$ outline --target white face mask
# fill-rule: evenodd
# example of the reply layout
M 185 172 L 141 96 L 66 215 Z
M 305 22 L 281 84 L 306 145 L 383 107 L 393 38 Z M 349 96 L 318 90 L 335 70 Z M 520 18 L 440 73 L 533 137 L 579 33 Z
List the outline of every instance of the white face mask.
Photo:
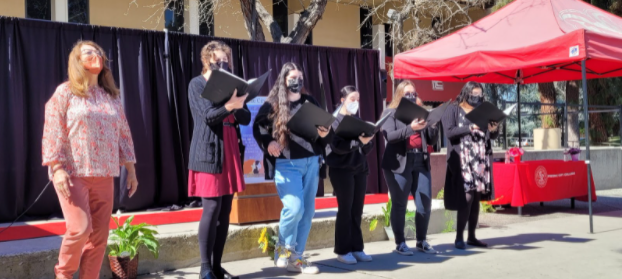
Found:
M 351 102 L 346 105 L 346 110 L 351 114 L 356 114 L 359 108 L 359 102 L 357 101 L 353 101 L 355 102 Z

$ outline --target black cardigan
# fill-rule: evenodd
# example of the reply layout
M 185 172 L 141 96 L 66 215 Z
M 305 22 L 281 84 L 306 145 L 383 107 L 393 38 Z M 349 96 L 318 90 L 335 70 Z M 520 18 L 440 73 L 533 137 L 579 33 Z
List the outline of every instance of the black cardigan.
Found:
M 390 170 L 394 173 L 403 173 L 407 162 L 407 140 L 417 132 L 410 127 L 410 123 L 406 124 L 396 119 L 394 116 L 395 109 L 390 108 L 383 111 L 383 117 L 388 114 L 392 114 L 382 127 L 382 132 L 387 142 L 381 165 L 382 169 Z M 438 126 L 435 127 L 429 126 L 421 130 L 422 148 L 424 152 L 424 159 L 429 171 L 430 168 L 430 156 L 427 152 L 428 148 L 428 143 L 435 143 L 438 139 Z
M 447 107 L 442 119 L 443 129 L 448 140 L 447 155 L 447 166 L 444 193 L 444 204 L 446 209 L 451 210 L 459 210 L 467 205 L 464 187 L 464 181 L 461 170 L 460 147 L 460 142 L 462 137 L 471 133 L 469 125 L 470 121 L 466 119 L 466 126 L 458 127 L 458 120 L 460 108 L 458 104 L 453 103 Z M 498 137 L 499 133 L 498 130 L 495 132 L 486 132 L 486 152 L 490 157 L 490 168 L 492 176 L 492 149 L 490 140 Z M 492 178 L 491 176 L 491 183 L 485 187 L 490 189 L 488 194 L 482 196 L 482 200 L 490 200 L 494 199 L 494 188 L 492 184 Z
M 367 154 L 369 154 L 373 148 L 373 140 L 364 145 L 362 143 L 359 139 L 351 140 L 347 140 L 340 137 L 335 134 L 332 139 L 326 161 L 331 170 L 338 169 L 338 172 L 345 173 L 368 173 Z M 332 130 L 335 131 L 345 116 L 339 113 L 332 125 Z
M 201 75 L 192 79 L 189 85 L 188 92 L 188 96 L 190 108 L 194 124 L 189 156 L 189 162 L 188 169 L 195 171 L 209 173 L 222 173 L 222 162 L 224 157 L 223 132 L 223 120 L 232 113 L 226 110 L 224 105 L 217 106 L 210 101 L 200 96 L 205 86 L 206 82 L 205 78 Z M 235 110 L 233 112 L 235 119 L 235 127 L 238 137 L 237 141 L 239 146 L 240 154 L 243 162 L 244 150 L 244 146 L 241 140 L 239 125 L 248 125 L 252 115 L 245 104 L 243 109 Z
M 271 142 L 275 140 L 272 136 L 274 122 L 270 117 L 273 112 L 272 106 L 266 101 L 260 108 L 254 120 L 253 127 L 253 135 L 258 145 L 263 152 L 263 160 L 265 172 L 265 179 L 270 180 L 274 179 L 276 158 L 270 155 L 268 151 L 268 147 Z M 333 133 L 331 129 L 328 135 L 324 138 L 318 137 L 317 141 L 311 143 L 311 144 L 317 152 L 315 155 L 319 155 L 323 158 L 325 158 L 326 154 L 325 150 L 328 143 L 331 141 Z M 299 102 L 303 103 L 307 101 L 319 106 L 318 102 L 311 96 L 303 93 Z M 326 166 L 323 162 L 320 169 L 320 178 L 326 178 Z M 306 140 L 301 138 L 296 136 L 296 140 Z M 282 153 L 279 158 L 285 158 Z M 293 140 L 291 134 L 289 140 Z

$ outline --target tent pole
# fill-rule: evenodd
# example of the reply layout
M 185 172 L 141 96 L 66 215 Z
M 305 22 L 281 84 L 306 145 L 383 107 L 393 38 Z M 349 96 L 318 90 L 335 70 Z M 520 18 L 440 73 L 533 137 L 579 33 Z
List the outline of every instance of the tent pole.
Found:
M 516 88 L 517 94 L 517 106 L 516 110 L 517 110 L 518 130 L 518 147 L 522 149 L 522 141 L 521 120 L 521 110 L 520 85 L 520 81 L 517 81 L 516 85 L 517 89 Z M 522 217 L 522 207 L 518 207 L 518 215 Z
M 588 199 L 589 213 L 590 233 L 593 233 L 593 222 L 592 199 L 591 171 L 590 162 L 590 152 L 589 129 L 589 123 L 588 100 L 587 84 L 586 71 L 586 60 L 584 59 L 581 64 L 582 72 L 582 79 L 583 101 L 584 123 L 584 133 L 586 149 L 586 159 L 588 187 Z

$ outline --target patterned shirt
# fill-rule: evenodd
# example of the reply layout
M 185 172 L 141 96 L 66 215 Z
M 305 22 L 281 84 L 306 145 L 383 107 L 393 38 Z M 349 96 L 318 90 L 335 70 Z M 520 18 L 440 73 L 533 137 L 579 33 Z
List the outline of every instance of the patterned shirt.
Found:
M 59 162 L 72 177 L 112 177 L 119 176 L 121 164 L 136 162 L 133 143 L 128 123 L 120 99 L 107 94 L 104 89 L 97 86 L 89 88 L 88 97 L 80 97 L 72 94 L 68 82 L 59 85 L 54 94 L 45 106 L 45 119 L 42 143 L 43 166 L 49 166 L 49 178 L 52 179 L 52 165 Z

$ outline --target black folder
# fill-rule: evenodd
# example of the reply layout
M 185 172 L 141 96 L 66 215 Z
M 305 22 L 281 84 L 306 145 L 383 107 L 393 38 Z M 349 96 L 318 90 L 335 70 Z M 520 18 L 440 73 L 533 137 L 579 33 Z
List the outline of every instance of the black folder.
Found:
M 446 102 L 440 106 L 436 108 L 431 111 L 429 111 L 422 107 L 407 99 L 402 98 L 396 110 L 395 114 L 395 118 L 400 121 L 404 123 L 409 124 L 415 119 L 425 119 L 428 125 L 432 125 L 440 121 L 450 101 Z
M 488 124 L 491 122 L 495 122 L 499 123 L 503 121 L 512 111 L 516 106 L 514 105 L 504 111 L 499 109 L 493 104 L 489 102 L 484 102 L 472 110 L 472 111 L 464 116 L 473 123 L 477 125 L 480 129 L 484 131 L 488 129 Z
M 387 114 L 375 123 L 367 122 L 355 117 L 347 115 L 341 121 L 335 132 L 337 136 L 346 139 L 358 139 L 362 134 L 366 137 L 372 136 L 378 132 L 391 114 Z
M 287 123 L 287 127 L 289 130 L 297 135 L 309 140 L 314 141 L 319 137 L 316 127 L 321 126 L 329 129 L 336 118 L 333 115 L 329 113 L 310 102 L 305 102 L 302 106 L 291 118 Z
M 249 94 L 245 101 L 247 103 L 259 95 L 261 89 L 268 77 L 270 70 L 259 77 L 248 81 L 238 77 L 233 74 L 223 70 L 217 69 L 219 70 L 213 70 L 201 95 L 204 98 L 209 100 L 213 103 L 219 105 L 224 103 L 230 99 L 235 89 L 237 89 L 237 96 L 242 96 L 247 93 Z

